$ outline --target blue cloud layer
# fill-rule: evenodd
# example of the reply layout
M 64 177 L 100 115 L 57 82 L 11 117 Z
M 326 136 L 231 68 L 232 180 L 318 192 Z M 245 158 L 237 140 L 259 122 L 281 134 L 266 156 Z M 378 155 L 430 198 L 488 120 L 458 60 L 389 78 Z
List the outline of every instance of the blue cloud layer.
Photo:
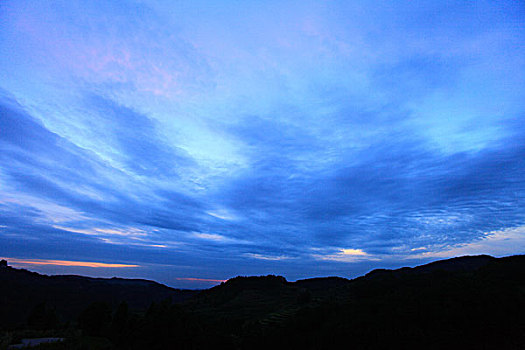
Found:
M 7 1 L 0 6 L 0 16 L 7 30 L 0 32 L 0 235 L 0 256 L 130 263 L 142 266 L 125 274 L 154 278 L 176 285 L 181 277 L 223 279 L 238 274 L 280 273 L 292 278 L 331 274 L 352 275 L 376 266 L 398 266 L 440 256 L 459 247 L 489 247 L 495 231 L 509 233 L 508 254 L 523 253 L 525 240 L 519 239 L 525 219 L 524 55 L 520 48 L 524 38 L 520 5 L 515 2 L 465 4 L 451 1 L 444 7 L 435 3 L 275 3 L 264 5 L 227 3 L 215 8 L 206 3 L 139 2 L 140 17 L 126 5 L 67 2 L 51 8 L 48 3 Z

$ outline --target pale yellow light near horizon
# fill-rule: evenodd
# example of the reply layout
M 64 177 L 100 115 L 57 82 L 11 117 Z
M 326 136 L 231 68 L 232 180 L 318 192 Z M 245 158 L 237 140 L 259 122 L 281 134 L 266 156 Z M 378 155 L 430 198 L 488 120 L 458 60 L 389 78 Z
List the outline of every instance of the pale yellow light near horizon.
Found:
M 366 256 L 367 254 L 367 253 L 360 249 L 353 249 L 349 248 L 351 249 L 343 249 L 341 250 L 342 254 L 346 255 L 361 256 Z

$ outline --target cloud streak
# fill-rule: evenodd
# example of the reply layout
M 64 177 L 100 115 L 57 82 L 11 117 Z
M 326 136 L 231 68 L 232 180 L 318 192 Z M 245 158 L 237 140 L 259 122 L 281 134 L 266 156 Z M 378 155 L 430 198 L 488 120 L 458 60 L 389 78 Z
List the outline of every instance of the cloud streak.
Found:
M 35 266 L 42 265 L 62 266 L 71 267 L 80 267 L 103 268 L 122 268 L 139 267 L 139 265 L 120 264 L 104 263 L 96 262 L 76 261 L 54 260 L 28 259 L 10 258 L 3 258 L 8 260 L 9 262 L 15 266 L 19 265 L 23 266 L 30 265 L 30 266 L 37 265 Z
M 226 280 L 209 279 L 199 278 L 192 278 L 188 277 L 184 278 L 181 277 L 177 278 L 176 279 L 176 280 L 180 280 L 194 282 L 202 282 L 219 283 L 226 282 Z

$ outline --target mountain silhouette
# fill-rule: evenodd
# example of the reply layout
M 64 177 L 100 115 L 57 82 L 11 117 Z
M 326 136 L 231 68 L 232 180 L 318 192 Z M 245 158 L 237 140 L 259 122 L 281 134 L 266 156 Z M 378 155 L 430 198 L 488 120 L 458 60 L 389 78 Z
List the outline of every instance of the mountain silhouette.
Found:
M 63 275 L 49 276 L 7 266 L 2 266 L 0 270 L 0 284 L 2 292 L 0 298 L 0 328 L 5 327 L 19 325 L 24 322 L 35 307 L 44 304 L 55 310 L 62 320 L 72 320 L 91 303 L 102 302 L 115 306 L 122 302 L 126 302 L 132 310 L 146 310 L 152 302 L 159 302 L 168 298 L 176 302 L 181 302 L 193 296 L 196 291 L 171 288 L 153 281 L 138 279 L 109 278 L 95 278 L 73 275 Z
M 374 349 L 525 349 L 525 255 L 498 258 L 482 255 L 446 259 L 415 267 L 390 270 L 378 269 L 351 280 L 338 277 L 314 278 L 290 282 L 281 276 L 236 277 L 207 290 L 197 291 L 177 290 L 146 280 L 102 279 L 73 276 L 47 276 L 8 267 L 0 267 L 0 281 L 3 293 L 0 299 L 1 320 L 5 321 L 0 330 L 25 331 L 43 324 L 56 330 L 45 336 L 66 337 L 62 349 L 99 348 L 93 343 L 85 343 L 95 339 L 105 349 L 163 349 L 177 347 L 183 349 L 329 349 L 333 348 Z M 69 321 L 69 331 L 78 329 L 81 335 L 71 336 L 64 335 L 64 321 Z

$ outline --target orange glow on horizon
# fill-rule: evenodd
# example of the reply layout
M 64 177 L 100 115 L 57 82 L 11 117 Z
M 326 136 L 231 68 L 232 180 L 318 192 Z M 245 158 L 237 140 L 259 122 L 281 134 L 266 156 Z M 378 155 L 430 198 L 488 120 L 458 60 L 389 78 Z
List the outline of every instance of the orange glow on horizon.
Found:
M 74 261 L 57 260 L 37 259 L 28 259 L 6 258 L 1 258 L 8 261 L 8 263 L 12 263 L 16 265 L 47 265 L 62 266 L 75 267 L 112 268 L 136 267 L 140 267 L 140 265 L 122 264 L 113 264 L 96 262 Z

